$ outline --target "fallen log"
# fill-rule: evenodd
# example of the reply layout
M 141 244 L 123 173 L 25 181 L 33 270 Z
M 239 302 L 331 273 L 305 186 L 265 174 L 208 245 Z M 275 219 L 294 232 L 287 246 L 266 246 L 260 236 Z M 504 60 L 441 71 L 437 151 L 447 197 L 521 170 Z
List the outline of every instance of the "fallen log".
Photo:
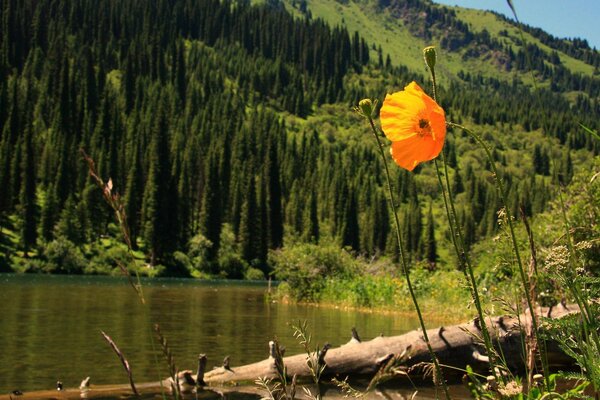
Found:
M 365 342 L 357 341 L 355 334 L 347 344 L 328 350 L 325 358 L 326 368 L 323 376 L 366 376 L 375 374 L 383 362 L 394 355 L 407 354 L 404 366 L 408 375 L 412 378 L 422 378 L 426 371 L 422 368 L 414 368 L 430 362 L 430 357 L 421 330 L 415 330 L 399 336 L 387 337 L 380 336 Z M 432 347 L 444 369 L 445 377 L 463 376 L 462 370 L 469 364 L 476 372 L 484 373 L 488 371 L 488 357 L 480 340 L 481 334 L 480 323 L 477 319 L 467 323 L 427 330 Z M 531 324 L 527 313 L 519 318 L 508 316 L 491 317 L 485 321 L 495 347 L 500 348 L 511 370 L 520 371 L 523 367 L 522 325 Z M 252 381 L 260 377 L 272 378 L 276 376 L 274 358 L 270 357 L 262 361 L 229 369 L 219 368 L 204 374 L 204 381 L 210 385 Z M 283 358 L 288 375 L 306 379 L 311 376 L 306 361 L 306 353 Z M 561 351 L 556 344 L 547 343 L 547 356 L 550 367 L 569 367 L 573 361 Z M 557 318 L 577 311 L 576 306 L 559 305 L 550 309 L 539 309 L 537 313 L 552 318 Z
M 373 376 L 383 364 L 393 356 L 405 354 L 403 365 L 406 374 L 412 379 L 423 379 L 427 371 L 422 366 L 430 362 L 429 354 L 421 330 L 416 330 L 398 336 L 388 337 L 380 336 L 368 341 L 360 341 L 357 331 L 353 331 L 349 342 L 337 348 L 328 348 L 323 359 L 326 365 L 323 377 L 355 378 Z M 451 379 L 463 376 L 462 372 L 468 364 L 477 372 L 484 373 L 488 372 L 488 357 L 479 339 L 481 332 L 481 322 L 476 319 L 466 323 L 427 330 L 431 345 L 443 366 L 445 378 Z M 205 385 L 203 390 L 194 391 L 194 398 L 208 399 L 231 393 L 242 393 L 258 396 L 258 388 L 254 386 L 227 387 L 228 384 L 252 384 L 258 377 L 276 378 L 275 360 L 271 354 L 266 360 L 242 366 L 233 366 L 226 360 L 223 366 L 208 372 L 201 371 Z M 527 313 L 519 318 L 508 316 L 491 317 L 485 321 L 495 347 L 502 351 L 510 369 L 520 371 L 523 367 L 522 327 L 531 324 Z M 55 391 L 28 392 L 17 396 L 12 395 L 0 396 L 0 400 L 9 399 L 47 399 L 116 398 L 132 393 L 129 385 L 92 385 L 83 389 L 67 389 L 59 392 Z M 306 354 L 297 354 L 283 359 L 289 376 L 296 375 L 299 379 L 311 377 Z M 569 368 L 573 361 L 553 343 L 546 343 L 547 357 L 550 366 L 554 368 Z M 168 391 L 171 385 L 170 378 L 162 381 L 136 384 L 142 395 Z M 558 318 L 579 311 L 575 306 L 559 305 L 550 309 L 538 309 L 537 314 L 552 318 Z M 189 376 L 198 377 L 196 371 L 181 371 Z

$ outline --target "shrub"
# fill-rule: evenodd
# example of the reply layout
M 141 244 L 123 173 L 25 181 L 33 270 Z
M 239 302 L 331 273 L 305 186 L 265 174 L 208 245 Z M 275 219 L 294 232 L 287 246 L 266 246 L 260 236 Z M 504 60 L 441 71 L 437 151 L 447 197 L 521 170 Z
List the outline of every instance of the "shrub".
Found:
M 44 251 L 43 255 L 46 262 L 43 268 L 44 272 L 63 274 L 78 274 L 82 273 L 86 265 L 86 261 L 79 248 L 78 248 L 70 241 L 63 237 L 58 237 L 50 243 L 49 242 Z
M 265 278 L 263 272 L 259 269 L 251 267 L 248 267 L 244 274 L 244 279 L 249 280 L 264 280 Z
M 318 245 L 302 243 L 291 245 L 283 249 L 272 251 L 269 256 L 269 260 L 274 268 L 275 276 L 280 280 L 288 281 L 288 286 L 283 286 L 282 290 L 289 289 L 287 294 L 297 300 L 306 301 L 318 301 L 329 277 L 334 276 L 339 279 L 350 277 L 358 272 L 358 261 L 349 253 L 345 250 L 337 247 L 333 244 L 326 244 Z
M 213 244 L 213 243 L 201 234 L 197 234 L 190 239 L 188 246 L 188 251 L 187 255 L 190 262 L 191 274 L 197 276 L 202 272 L 210 272 L 210 262 L 208 258 L 209 251 Z
M 84 267 L 84 274 L 111 275 L 116 268 L 120 273 L 119 264 L 127 266 L 131 262 L 131 258 L 126 249 L 119 246 L 113 246 L 106 248 L 100 245 L 95 245 L 91 251 L 93 256 L 88 264 Z

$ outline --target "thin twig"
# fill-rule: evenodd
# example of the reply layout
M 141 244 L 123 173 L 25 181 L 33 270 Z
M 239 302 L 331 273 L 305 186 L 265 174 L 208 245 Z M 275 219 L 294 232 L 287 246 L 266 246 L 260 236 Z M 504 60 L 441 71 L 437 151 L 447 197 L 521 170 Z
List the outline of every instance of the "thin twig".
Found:
M 117 355 L 121 361 L 128 375 L 129 381 L 134 395 L 139 396 L 139 394 L 136 388 L 134 383 L 131 369 L 129 363 L 114 341 L 104 332 L 102 330 L 101 333 L 104 338 L 109 344 Z

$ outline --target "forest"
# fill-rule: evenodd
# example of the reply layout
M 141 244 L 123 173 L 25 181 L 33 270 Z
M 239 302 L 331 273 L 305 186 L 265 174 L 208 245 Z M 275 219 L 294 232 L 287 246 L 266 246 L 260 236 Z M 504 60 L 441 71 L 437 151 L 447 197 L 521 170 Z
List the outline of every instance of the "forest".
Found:
M 283 249 L 301 245 L 343 248 L 355 257 L 398 260 L 379 159 L 352 107 L 365 97 L 379 98 L 413 80 L 427 82 L 423 73 L 392 62 L 379 43 L 368 43 L 358 32 L 325 23 L 295 2 L 292 8 L 276 0 L 256 4 L 243 0 L 52 1 L 2 1 L 0 55 L 0 271 L 111 274 L 127 257 L 112 210 L 103 202 L 101 190 L 89 176 L 81 149 L 95 160 L 99 175 L 123 197 L 133 249 L 146 275 L 263 279 L 274 275 Z M 579 126 L 598 129 L 600 78 L 571 71 L 559 62 L 561 52 L 598 68 L 599 54 L 584 43 L 561 41 L 526 26 L 551 52 L 534 43 L 518 50 L 486 32 L 474 32 L 451 11 L 424 1 L 379 1 L 376 6 L 413 23 L 408 27 L 416 37 L 437 38 L 446 50 L 462 49 L 466 58 L 494 53 L 510 78 L 504 80 L 465 70 L 440 84 L 441 104 L 454 121 L 474 124 L 491 144 L 505 182 L 511 214 L 532 217 L 548 211 L 558 185 L 567 187 L 577 172 L 600 154 L 600 143 Z M 456 268 L 448 250 L 448 230 L 441 221 L 442 205 L 432 167 L 424 164 L 411 173 L 394 168 L 393 181 L 410 263 Z M 490 240 L 500 230 L 497 220 L 501 204 L 481 153 L 465 135 L 457 131 L 449 135 L 445 150 L 467 248 Z M 525 81 L 530 70 L 542 84 L 535 89 Z

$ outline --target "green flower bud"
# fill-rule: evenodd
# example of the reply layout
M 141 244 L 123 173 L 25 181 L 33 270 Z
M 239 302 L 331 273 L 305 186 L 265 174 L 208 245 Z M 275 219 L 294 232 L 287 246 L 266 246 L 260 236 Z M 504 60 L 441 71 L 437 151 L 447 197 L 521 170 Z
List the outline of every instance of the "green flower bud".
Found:
M 434 46 L 429 46 L 423 49 L 423 54 L 426 65 L 431 69 L 429 70 L 434 70 L 434 69 L 436 62 L 436 51 Z
M 367 98 L 360 101 L 359 100 L 359 105 L 358 107 L 364 116 L 369 117 L 372 115 L 373 108 L 373 104 L 371 100 Z

